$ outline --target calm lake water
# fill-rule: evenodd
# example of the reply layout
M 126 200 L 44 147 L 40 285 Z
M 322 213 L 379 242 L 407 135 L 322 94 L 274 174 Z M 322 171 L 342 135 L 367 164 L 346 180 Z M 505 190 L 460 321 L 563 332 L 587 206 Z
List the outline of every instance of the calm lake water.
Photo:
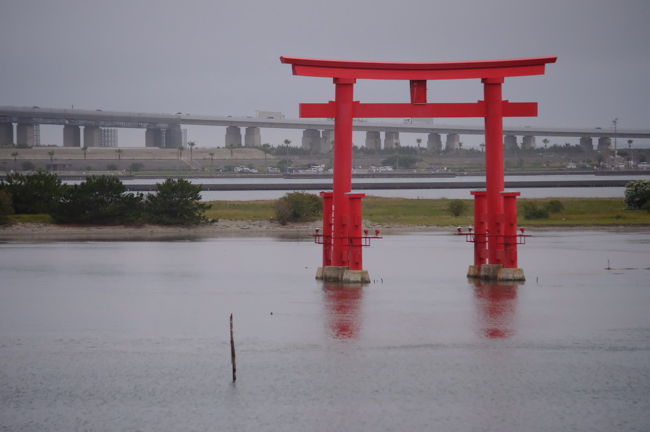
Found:
M 443 233 L 387 236 L 366 250 L 365 261 L 374 283 L 361 287 L 325 286 L 312 278 L 321 257 L 318 246 L 297 239 L 231 238 L 165 242 L 98 242 L 0 243 L 0 428 L 9 431 L 396 431 L 650 431 L 650 233 L 538 232 L 520 250 L 520 262 L 529 280 L 523 285 L 475 285 L 464 278 L 473 251 L 461 238 Z M 238 381 L 231 383 L 228 315 L 235 315 Z

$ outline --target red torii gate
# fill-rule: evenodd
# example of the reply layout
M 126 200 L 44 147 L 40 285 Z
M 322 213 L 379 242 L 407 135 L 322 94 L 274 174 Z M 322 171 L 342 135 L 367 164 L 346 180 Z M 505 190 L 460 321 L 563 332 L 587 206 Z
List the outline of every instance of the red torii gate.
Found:
M 362 248 L 372 237 L 362 230 L 361 194 L 352 194 L 352 140 L 353 118 L 485 117 L 486 159 L 486 192 L 472 192 L 475 197 L 475 230 L 470 236 L 475 248 L 474 263 L 467 275 L 497 278 L 496 271 L 501 268 L 518 270 L 498 278 L 505 279 L 523 279 L 523 271 L 517 268 L 517 230 L 516 193 L 504 193 L 503 117 L 537 116 L 537 102 L 512 103 L 502 99 L 502 86 L 505 77 L 536 75 L 544 74 L 546 63 L 555 63 L 556 57 L 482 61 L 417 63 L 349 61 L 280 57 L 282 63 L 291 64 L 294 75 L 333 78 L 335 86 L 335 101 L 317 104 L 307 103 L 300 104 L 300 118 L 335 118 L 333 192 L 321 192 L 324 200 L 323 233 L 316 236 L 323 243 L 323 266 L 316 277 L 349 281 L 370 281 L 362 263 Z M 484 86 L 484 100 L 473 103 L 427 103 L 427 80 L 466 79 L 481 79 Z M 358 79 L 408 80 L 410 84 L 410 103 L 362 103 L 353 100 L 353 87 Z

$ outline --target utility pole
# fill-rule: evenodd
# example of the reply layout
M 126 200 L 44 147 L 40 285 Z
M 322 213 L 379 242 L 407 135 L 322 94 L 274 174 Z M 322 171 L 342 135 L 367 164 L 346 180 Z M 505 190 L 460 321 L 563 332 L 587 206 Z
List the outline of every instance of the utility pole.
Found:
M 614 130 L 614 157 L 616 161 L 617 155 L 617 128 L 618 118 L 614 118 L 612 122 L 613 122 Z

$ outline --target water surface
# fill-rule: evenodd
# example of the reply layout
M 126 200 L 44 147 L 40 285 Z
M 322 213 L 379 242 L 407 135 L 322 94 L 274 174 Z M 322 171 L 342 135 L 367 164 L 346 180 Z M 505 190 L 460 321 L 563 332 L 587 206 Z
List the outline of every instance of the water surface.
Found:
M 540 232 L 520 249 L 520 260 L 529 280 L 518 286 L 474 284 L 464 279 L 472 248 L 459 237 L 441 234 L 390 235 L 366 250 L 365 262 L 374 282 L 362 288 L 326 286 L 312 279 L 321 256 L 317 245 L 293 239 L 237 238 L 166 242 L 5 243 L 0 245 L 0 425 L 7 430 L 209 430 L 320 431 L 445 430 L 546 431 L 550 430 L 633 431 L 650 430 L 650 233 Z M 234 313 L 238 366 L 238 383 L 231 384 L 228 314 Z

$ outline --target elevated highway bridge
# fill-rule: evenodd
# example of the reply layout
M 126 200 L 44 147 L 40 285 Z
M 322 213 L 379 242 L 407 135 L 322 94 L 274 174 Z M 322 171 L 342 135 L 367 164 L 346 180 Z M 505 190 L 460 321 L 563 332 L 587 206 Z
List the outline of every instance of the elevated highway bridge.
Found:
M 101 128 L 146 128 L 145 141 L 146 147 L 177 148 L 182 144 L 181 125 L 219 126 L 226 127 L 225 146 L 230 147 L 253 147 L 261 145 L 261 129 L 268 128 L 293 129 L 303 130 L 302 146 L 316 152 L 330 151 L 333 141 L 334 120 L 306 119 L 288 119 L 276 114 L 261 115 L 255 117 L 211 116 L 180 113 L 173 114 L 74 109 L 8 106 L 0 106 L 0 145 L 20 145 L 33 146 L 38 143 L 39 124 L 63 126 L 63 143 L 65 147 L 101 147 Z M 444 148 L 452 150 L 458 147 L 461 135 L 485 135 L 484 126 L 466 126 L 400 121 L 370 121 L 359 119 L 354 121 L 353 130 L 366 132 L 365 146 L 376 149 L 394 147 L 399 143 L 399 133 L 419 133 L 428 135 L 427 147 L 433 150 L 443 150 L 442 134 L 446 135 Z M 598 148 L 610 146 L 612 138 L 639 139 L 650 139 L 650 130 L 585 128 L 539 127 L 504 127 L 505 147 L 535 148 L 535 136 L 564 137 L 579 137 L 582 145 L 594 147 L 593 139 L 598 139 Z

